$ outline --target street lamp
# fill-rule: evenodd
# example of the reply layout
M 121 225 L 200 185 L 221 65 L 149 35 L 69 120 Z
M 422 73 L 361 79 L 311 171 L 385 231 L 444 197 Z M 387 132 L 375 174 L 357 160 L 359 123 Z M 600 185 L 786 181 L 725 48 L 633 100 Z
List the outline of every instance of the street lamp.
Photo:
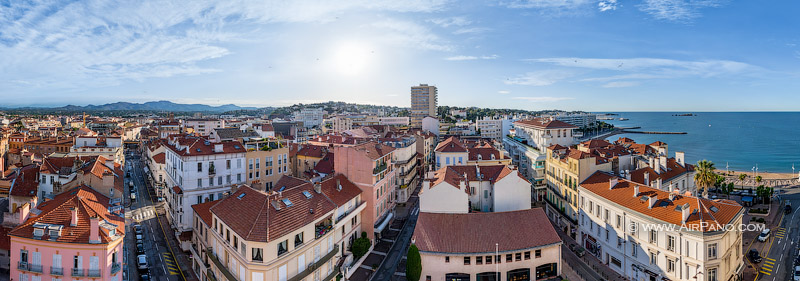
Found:
M 495 262 L 496 268 L 496 272 L 497 276 L 495 281 L 500 281 L 500 277 L 499 266 L 499 259 L 498 261 L 499 253 L 499 244 L 495 242 L 496 246 Z

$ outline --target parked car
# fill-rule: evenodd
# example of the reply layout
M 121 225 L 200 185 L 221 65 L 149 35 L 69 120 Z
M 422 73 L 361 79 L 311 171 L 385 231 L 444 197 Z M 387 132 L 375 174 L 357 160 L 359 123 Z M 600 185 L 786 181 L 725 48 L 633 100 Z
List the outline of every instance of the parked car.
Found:
M 141 225 L 139 224 L 138 224 L 134 226 L 135 232 L 137 235 L 141 235 L 143 234 L 143 230 Z
M 148 266 L 146 255 L 142 254 L 137 256 L 137 262 L 138 268 L 140 271 L 144 271 L 147 270 Z
M 788 202 L 787 205 L 785 207 L 785 214 L 788 214 L 792 212 L 792 208 L 790 204 Z
M 139 234 L 136 234 L 136 239 L 137 243 L 143 243 L 143 235 Z
M 759 263 L 763 260 L 762 259 L 759 253 L 756 249 L 752 249 L 748 252 L 747 256 L 749 260 L 753 263 Z
M 793 277 L 793 281 L 800 281 L 800 266 L 795 266 L 794 271 Z
M 142 243 L 137 243 L 136 246 L 137 250 L 137 254 L 144 254 L 144 247 Z
M 763 242 L 764 242 L 769 238 L 771 231 L 770 233 L 770 229 L 764 229 L 758 237 L 758 241 Z

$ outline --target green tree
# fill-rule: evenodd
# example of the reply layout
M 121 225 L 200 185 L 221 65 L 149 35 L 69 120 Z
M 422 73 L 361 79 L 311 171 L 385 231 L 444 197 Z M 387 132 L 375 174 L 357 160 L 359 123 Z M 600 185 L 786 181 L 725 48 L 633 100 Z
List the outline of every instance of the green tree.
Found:
M 367 238 L 366 232 L 362 232 L 362 236 L 354 241 L 352 245 L 352 251 L 355 259 L 357 260 L 367 253 L 371 245 L 371 241 Z
M 757 183 L 759 183 L 764 179 L 760 176 L 756 176 L 755 180 L 756 180 Z
M 742 189 L 744 189 L 744 180 L 746 179 L 747 175 L 743 173 L 739 175 L 738 178 L 740 181 L 742 185 Z
M 702 190 L 702 197 L 708 197 L 708 188 L 717 182 L 717 174 L 713 171 L 715 171 L 714 163 L 710 161 L 703 159 L 705 160 L 699 160 L 695 169 L 696 172 L 694 176 L 694 180 L 698 190 Z
M 407 256 L 406 274 L 406 278 L 410 281 L 419 281 L 421 276 L 421 272 L 422 268 L 421 259 L 418 248 L 415 244 L 411 244 L 408 251 Z

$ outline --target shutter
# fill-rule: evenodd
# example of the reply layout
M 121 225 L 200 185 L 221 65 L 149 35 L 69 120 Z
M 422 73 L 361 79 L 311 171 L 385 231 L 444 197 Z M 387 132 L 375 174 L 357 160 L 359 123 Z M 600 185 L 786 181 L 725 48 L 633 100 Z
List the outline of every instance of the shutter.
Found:
M 251 280 L 254 281 L 264 281 L 263 277 L 264 277 L 263 273 L 260 273 L 254 272 L 253 271 Z
M 305 254 L 298 256 L 298 273 L 303 271 L 306 269 Z
M 280 267 L 279 268 L 279 277 L 278 281 L 286 281 L 287 279 L 287 267 L 288 266 L 284 265 Z
M 53 257 L 53 266 L 63 268 L 62 259 L 61 255 L 57 254 L 54 254 Z
M 33 252 L 32 257 L 32 264 L 36 265 L 40 265 L 42 264 L 41 259 L 41 252 Z
M 90 261 L 89 269 L 92 270 L 99 270 L 99 257 L 95 256 L 91 256 L 90 259 L 89 263 Z
M 320 256 L 321 248 L 320 244 L 317 244 L 314 249 L 314 261 L 316 262 L 320 260 Z

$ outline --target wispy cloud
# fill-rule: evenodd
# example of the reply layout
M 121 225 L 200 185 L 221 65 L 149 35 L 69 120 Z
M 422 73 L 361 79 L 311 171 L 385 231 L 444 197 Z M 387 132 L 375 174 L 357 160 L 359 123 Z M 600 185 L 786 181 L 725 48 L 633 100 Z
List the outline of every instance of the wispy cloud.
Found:
M 616 10 L 618 5 L 617 0 L 603 0 L 599 2 L 598 3 L 598 9 L 602 12 L 608 11 L 611 10 Z
M 657 19 L 675 22 L 691 22 L 692 20 L 701 16 L 700 10 L 704 8 L 718 7 L 724 4 L 727 0 L 644 0 L 639 6 L 640 10 L 649 14 Z
M 512 92 L 505 90 L 501 90 L 497 92 L 499 93 L 497 94 L 508 94 Z
M 567 100 L 572 100 L 575 98 L 569 97 L 562 97 L 542 96 L 526 97 L 528 96 L 524 97 L 512 97 L 512 99 L 517 100 L 524 100 L 532 102 L 555 102 Z
M 601 86 L 604 88 L 616 88 L 631 87 L 639 85 L 639 82 L 627 81 L 613 81 L 615 82 L 610 82 L 603 85 Z
M 477 56 L 467 56 L 463 55 L 448 57 L 444 59 L 446 60 L 453 61 L 457 61 L 478 60 L 490 60 L 499 58 L 499 56 L 494 54 L 493 55 Z
M 462 34 L 473 34 L 485 32 L 490 30 L 492 29 L 480 27 L 472 27 L 470 28 L 461 28 L 454 31 L 453 30 L 453 34 L 459 35 Z
M 551 85 L 557 82 L 570 77 L 574 75 L 570 72 L 562 70 L 545 70 L 543 71 L 529 72 L 523 75 L 518 76 L 514 78 L 508 78 L 504 83 L 508 85 L 521 85 L 540 86 L 544 86 Z
M 544 63 L 566 67 L 572 67 L 602 70 L 608 70 L 634 72 L 641 74 L 658 75 L 667 77 L 672 76 L 681 76 L 692 75 L 704 77 L 710 77 L 728 74 L 744 73 L 751 71 L 759 70 L 760 67 L 741 62 L 725 60 L 708 60 L 690 61 L 656 58 L 601 59 L 593 58 L 543 58 L 539 59 L 530 59 L 525 61 L 540 63 Z
M 573 9 L 594 2 L 594 0 L 515 0 L 511 1 L 504 1 L 500 4 L 510 8 L 522 8 L 526 9 L 533 8 L 560 8 Z
M 374 27 L 380 28 L 386 31 L 382 38 L 389 42 L 408 47 L 428 50 L 445 51 L 451 51 L 453 46 L 424 26 L 410 21 L 399 20 L 395 19 L 387 19 L 373 24 Z
M 472 22 L 465 17 L 463 16 L 456 16 L 458 17 L 454 17 L 440 18 L 428 20 L 430 22 L 445 28 L 452 26 L 456 26 L 458 27 L 470 25 Z

